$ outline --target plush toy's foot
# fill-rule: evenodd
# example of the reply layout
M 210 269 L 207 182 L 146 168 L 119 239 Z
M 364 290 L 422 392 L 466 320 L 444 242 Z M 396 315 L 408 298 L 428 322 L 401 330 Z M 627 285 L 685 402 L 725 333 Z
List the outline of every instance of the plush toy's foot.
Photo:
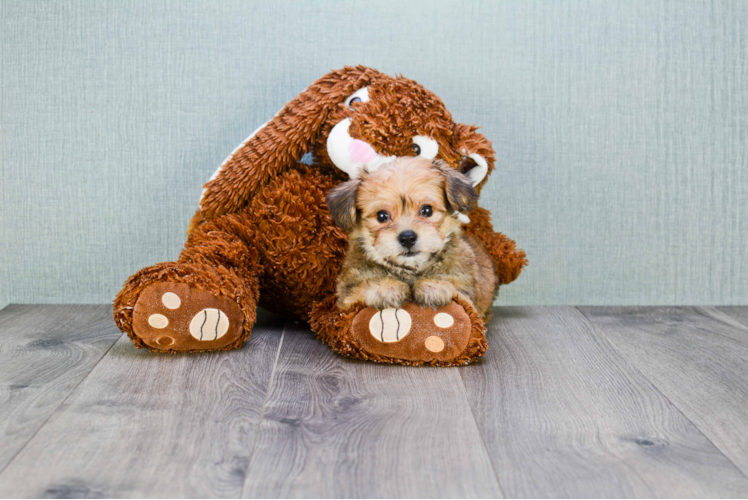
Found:
M 468 364 L 484 354 L 486 347 L 484 324 L 470 303 L 456 298 L 453 302 L 437 310 L 421 307 L 411 303 L 397 309 L 378 310 L 361 305 L 342 313 L 329 300 L 317 305 L 312 316 L 312 326 L 318 337 L 339 353 L 378 362 L 412 365 L 429 364 L 443 366 L 451 366 Z
M 439 361 L 449 361 L 459 356 L 466 348 L 470 337 L 471 329 L 470 319 L 463 308 L 454 302 L 436 310 L 420 307 L 410 303 L 399 309 L 392 308 L 379 310 L 368 307 L 360 311 L 354 319 L 351 328 L 352 337 L 357 340 L 362 350 L 372 355 L 393 359 L 428 362 Z
M 153 350 L 170 352 L 181 351 L 196 351 L 226 349 L 240 346 L 244 339 L 244 316 L 239 305 L 228 297 L 215 295 L 210 292 L 191 287 L 182 283 L 161 282 L 148 286 L 141 292 L 133 309 L 132 325 L 133 333 L 147 346 Z

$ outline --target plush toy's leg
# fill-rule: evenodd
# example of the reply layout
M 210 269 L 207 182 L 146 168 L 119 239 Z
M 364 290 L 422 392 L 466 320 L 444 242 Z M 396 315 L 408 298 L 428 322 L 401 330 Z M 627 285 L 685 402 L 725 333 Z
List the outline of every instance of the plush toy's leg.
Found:
M 465 233 L 474 237 L 482 242 L 494 265 L 494 269 L 500 285 L 504 285 L 510 283 L 516 279 L 528 262 L 524 251 L 516 247 L 516 243 L 501 233 L 495 232 L 491 220 L 490 211 L 479 207 L 470 213 L 471 223 L 465 227 Z
M 439 366 L 452 366 L 468 364 L 484 354 L 487 348 L 484 323 L 471 304 L 457 297 L 448 305 L 437 310 L 406 304 L 402 309 L 386 309 L 381 311 L 359 304 L 344 312 L 337 308 L 334 297 L 328 297 L 313 307 L 310 323 L 318 338 L 332 347 L 336 352 L 349 356 L 378 362 L 411 365 L 429 364 Z
M 228 349 L 240 347 L 249 335 L 256 318 L 256 307 L 259 296 L 259 284 L 258 277 L 262 270 L 257 251 L 247 243 L 254 239 L 247 219 L 238 213 L 221 217 L 201 225 L 191 233 L 178 261 L 162 263 L 142 269 L 129 278 L 114 302 L 114 315 L 116 324 L 128 334 L 137 347 L 147 347 L 154 351 L 166 352 Z

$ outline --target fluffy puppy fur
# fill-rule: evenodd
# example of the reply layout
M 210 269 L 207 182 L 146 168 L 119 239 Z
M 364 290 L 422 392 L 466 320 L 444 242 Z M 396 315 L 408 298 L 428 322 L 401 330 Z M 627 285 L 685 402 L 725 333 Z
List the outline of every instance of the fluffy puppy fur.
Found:
M 344 310 L 359 302 L 378 309 L 398 307 L 411 300 L 422 306 L 436 308 L 447 305 L 456 295 L 471 302 L 480 316 L 486 319 L 498 288 L 498 281 L 491 261 L 483 246 L 471 237 L 463 235 L 458 215 L 470 212 L 476 205 L 478 196 L 468 177 L 441 161 L 416 158 L 399 158 L 374 172 L 365 171 L 357 178 L 344 183 L 328 193 L 328 207 L 335 222 L 349 234 L 349 249 L 337 285 L 338 306 Z

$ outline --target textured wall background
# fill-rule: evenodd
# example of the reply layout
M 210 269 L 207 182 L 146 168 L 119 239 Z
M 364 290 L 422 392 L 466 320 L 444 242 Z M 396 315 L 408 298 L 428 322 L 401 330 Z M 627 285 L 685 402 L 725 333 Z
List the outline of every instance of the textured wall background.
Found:
M 51 2 L 1 0 L 0 22 L 1 60 L 0 307 L 9 302 L 108 302 L 128 275 L 145 265 L 177 257 L 203 184 L 229 151 L 310 83 L 333 67 L 360 63 L 413 78 L 441 96 L 458 121 L 477 123 L 495 144 L 500 161 L 481 202 L 495 213 L 496 226 L 524 246 L 532 263 L 516 283 L 502 290 L 501 304 L 748 304 L 748 2 L 646 0 L 473 2 L 449 1 L 245 2 L 241 1 L 159 2 L 143 0 Z

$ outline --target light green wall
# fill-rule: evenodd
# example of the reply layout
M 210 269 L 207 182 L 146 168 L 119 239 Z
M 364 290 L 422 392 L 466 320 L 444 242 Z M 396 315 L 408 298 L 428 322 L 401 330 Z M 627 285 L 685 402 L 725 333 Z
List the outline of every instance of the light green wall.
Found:
M 532 2 L 394 1 L 288 2 L 112 0 L 108 2 L 0 1 L 1 75 L 0 306 L 10 302 L 108 302 L 128 275 L 143 266 L 177 257 L 203 184 L 230 150 L 321 74 L 347 64 L 362 64 L 413 78 L 441 96 L 458 121 L 480 124 L 499 154 L 498 168 L 484 191 L 482 203 L 493 211 L 496 225 L 526 248 L 531 264 L 516 283 L 502 290 L 501 304 L 748 304 L 748 2 L 631 0 Z

